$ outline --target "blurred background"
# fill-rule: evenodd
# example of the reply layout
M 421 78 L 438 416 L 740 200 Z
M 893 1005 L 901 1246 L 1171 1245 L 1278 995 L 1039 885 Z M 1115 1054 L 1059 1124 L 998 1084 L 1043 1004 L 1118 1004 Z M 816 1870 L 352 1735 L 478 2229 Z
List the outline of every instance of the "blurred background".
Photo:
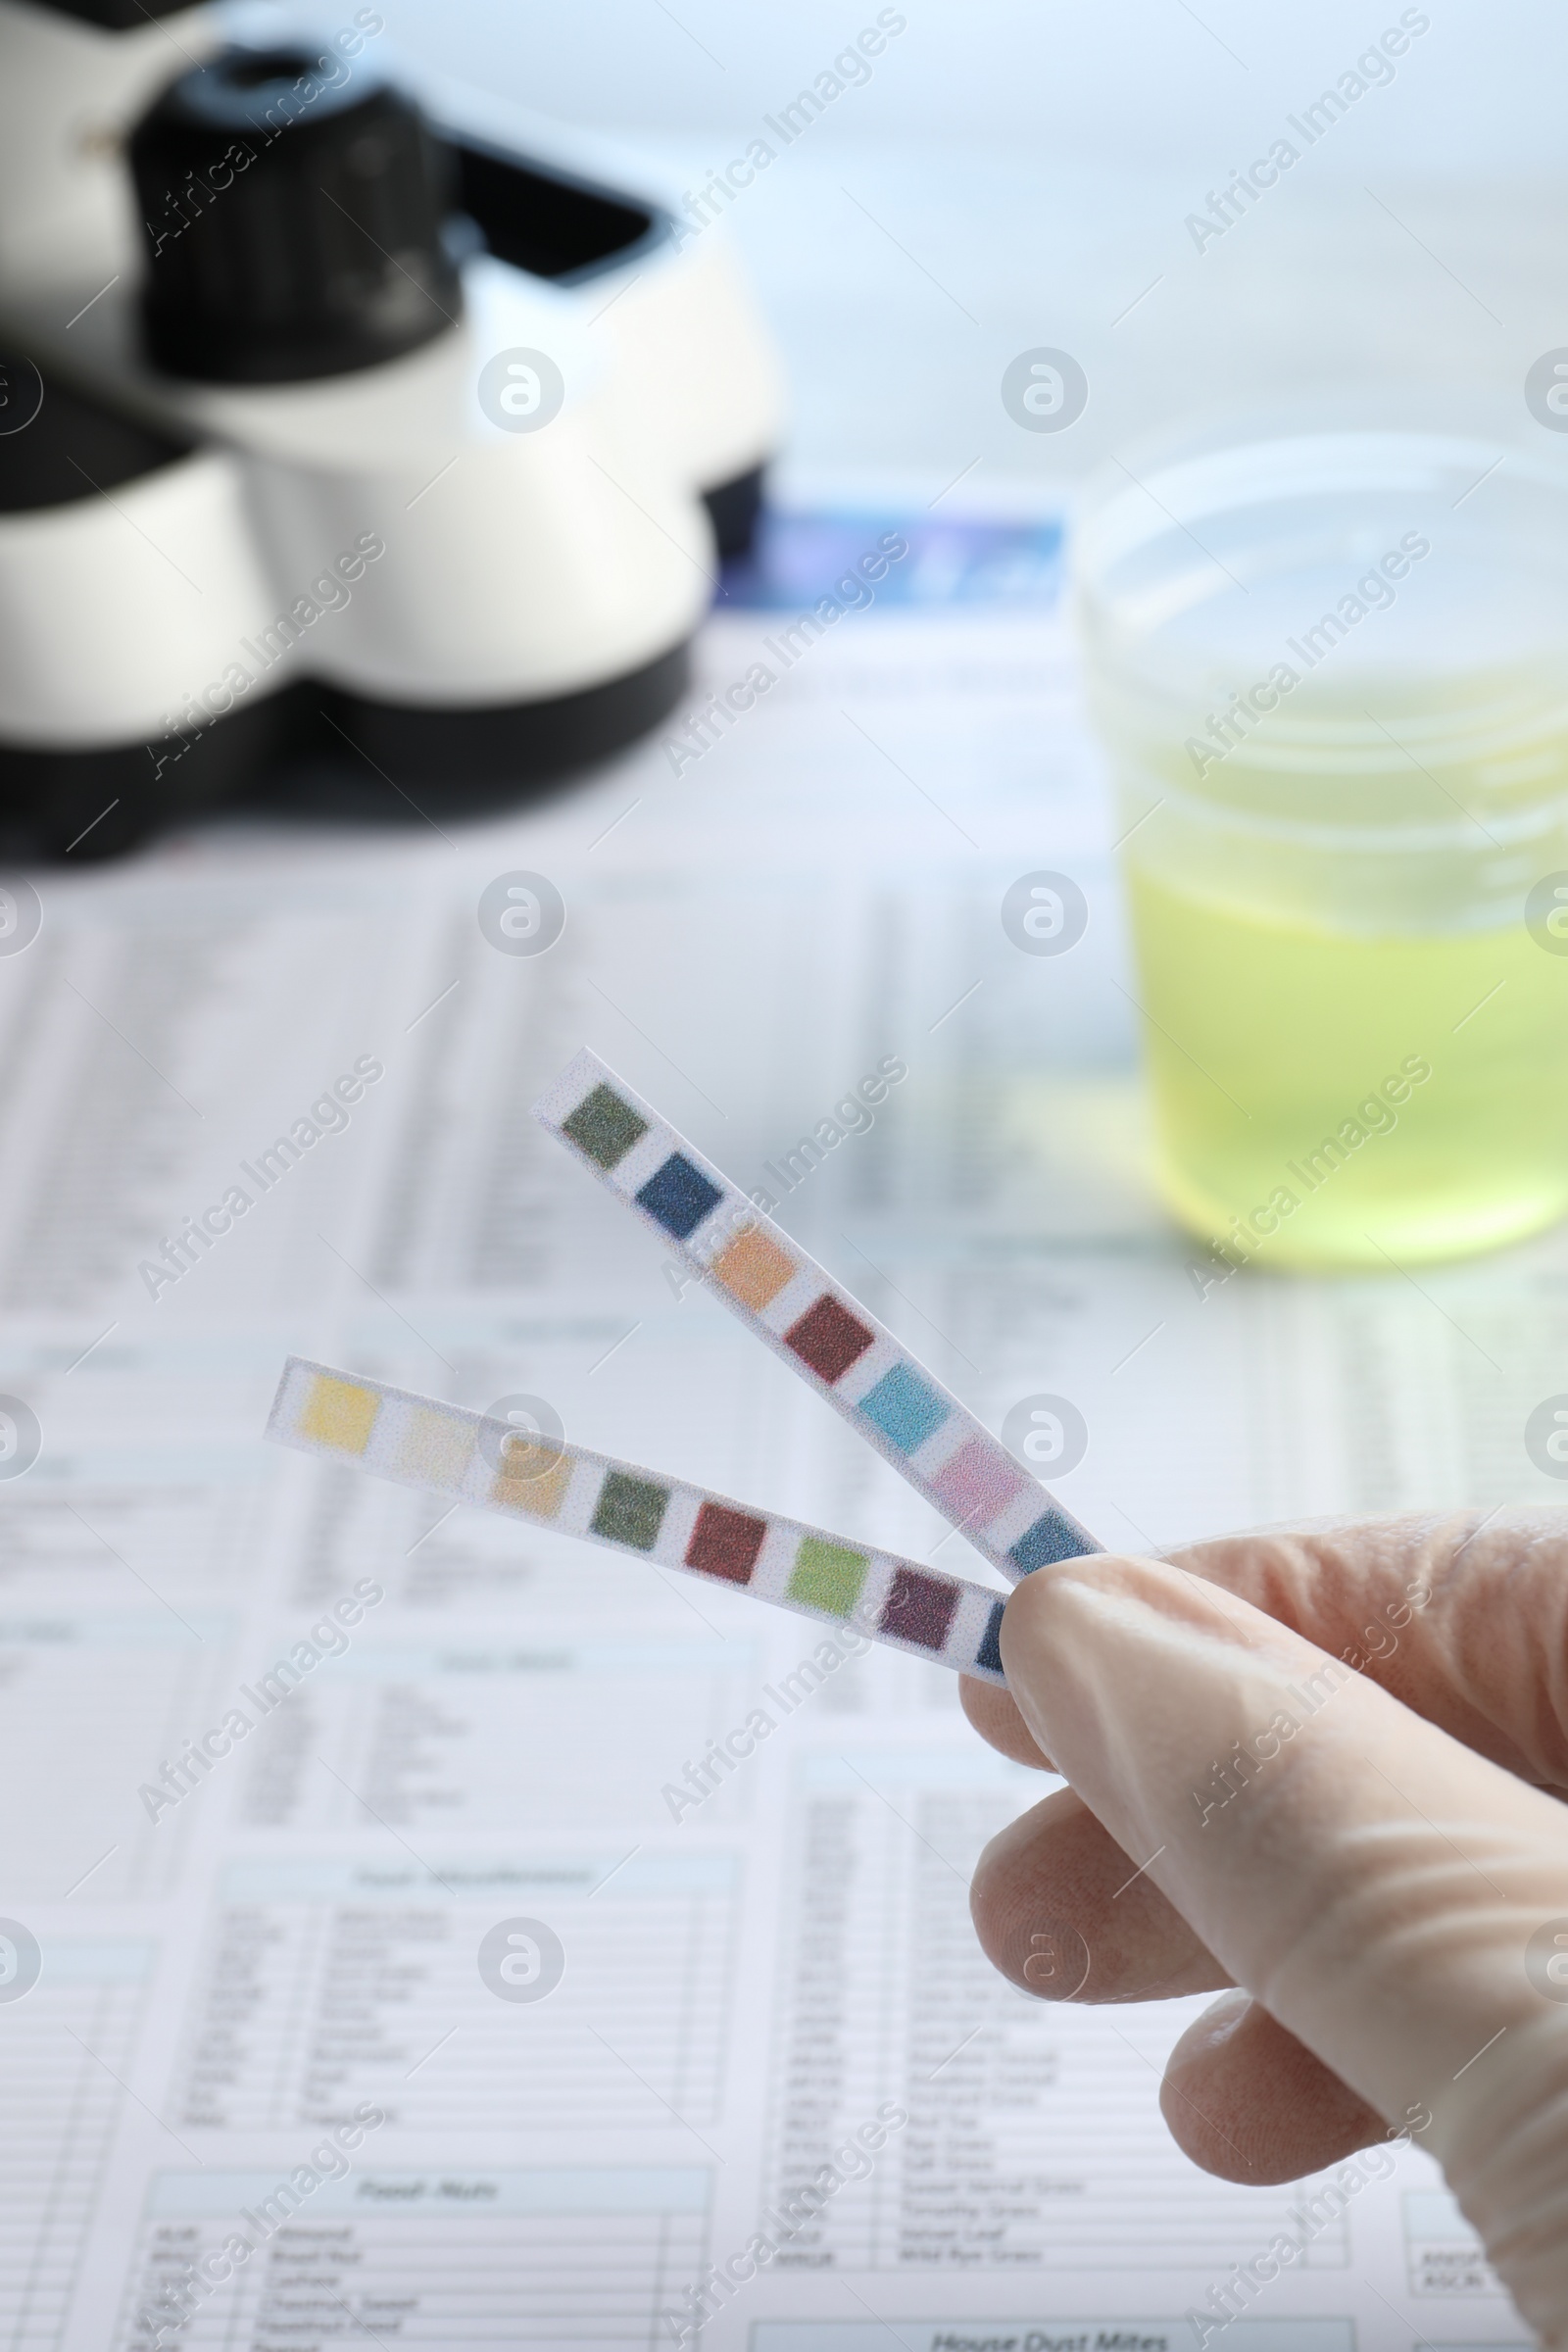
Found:
M 1064 493 L 1146 435 L 1346 384 L 1391 386 L 1406 427 L 1463 394 L 1488 446 L 1560 444 L 1523 396 L 1544 355 L 1568 357 L 1567 18 L 1544 5 L 1332 0 L 381 0 L 371 64 L 524 151 L 661 200 L 701 252 L 729 237 L 777 344 L 788 415 L 769 468 L 772 501 L 757 563 L 719 579 L 688 471 L 697 560 L 636 497 L 611 548 L 645 558 L 672 612 L 636 660 L 692 642 L 691 682 L 562 788 L 473 819 L 411 780 L 399 707 L 458 672 L 484 626 L 521 641 L 572 612 L 563 578 L 637 602 L 599 533 L 621 480 L 578 545 L 586 461 L 456 396 L 378 454 L 369 371 L 329 402 L 353 514 L 327 520 L 329 474 L 292 449 L 249 483 L 261 524 L 304 488 L 254 610 L 276 612 L 362 530 L 386 538 L 352 601 L 332 591 L 302 657 L 392 715 L 349 750 L 373 822 L 301 821 L 310 795 L 193 819 L 89 864 L 119 783 L 86 801 L 55 864 L 0 873 L 0 1927 L 38 1965 L 0 1981 L 0 2078 L 34 2085 L 9 2159 L 10 2233 L 41 2252 L 0 2333 L 25 2352 L 368 2337 L 540 2351 L 675 2342 L 695 2285 L 869 2117 L 895 2101 L 911 2125 L 703 2337 L 707 2352 L 921 2352 L 942 2341 L 1197 2340 L 1178 2317 L 1294 2226 L 1296 2187 L 1254 2188 L 1201 2175 L 1166 2133 L 1160 2070 L 1192 2003 L 1049 2006 L 1004 1982 L 974 1939 L 966 1886 L 985 1840 L 1039 1798 L 1040 1778 L 980 1748 L 946 1666 L 879 1645 L 838 1668 L 697 1815 L 668 1792 L 800 1665 L 818 1629 L 710 1580 L 262 1442 L 276 1378 L 292 1353 L 503 1416 L 544 1400 L 574 1442 L 965 1575 L 987 1572 L 936 1510 L 661 1250 L 529 1116 L 529 1104 L 586 1042 L 738 1182 L 828 1136 L 779 1219 L 1111 1546 L 1133 1551 L 1331 1513 L 1562 1502 L 1568 1477 L 1568 1227 L 1416 1276 L 1400 1264 L 1305 1280 L 1268 1256 L 1237 1275 L 1158 1197 L 1119 859 L 1156 828 L 1117 808 L 1087 718 L 1064 590 Z M 1230 2341 L 1248 2352 L 1521 2348 L 1516 2321 L 1434 2166 L 1418 2148 L 1318 2234 Z M 194 695 L 255 620 L 216 621 L 223 536 L 168 557 L 161 456 L 111 513 L 74 484 L 54 518 L 107 550 L 9 609 L 60 622 L 68 722 L 104 673 Z M 1444 977 L 1325 1093 L 1333 1123 L 1410 1054 L 1448 1078 L 1472 1045 L 1516 1109 L 1568 1090 L 1496 1050 L 1487 1006 L 1527 988 Z M 385 2116 L 353 2178 L 194 2304 L 189 2271 L 360 2101 Z M 352 1649 L 324 1657 L 229 1764 L 163 1786 L 189 1750 L 343 1594 L 375 1587 Z M 55 347 L 108 385 L 136 262 L 59 300 Z M 1002 394 L 1006 371 L 1041 349 L 1072 355 L 1088 404 L 1065 429 L 1026 430 Z M 517 2004 L 482 1972 L 491 1938 L 543 1924 L 567 1955 L 561 1997 Z M 599 293 L 535 285 L 474 357 L 536 357 Z M 1568 992 L 1568 938 L 1507 906 L 1508 976 Z M 1258 1088 L 1296 1076 L 1258 990 L 1199 975 L 1220 1025 L 1243 1004 L 1254 1026 Z M 394 578 L 426 593 L 378 670 L 355 652 Z M 490 465 L 532 457 L 539 533 L 487 500 Z M 298 388 L 210 387 L 244 444 Z M 841 1134 L 830 1114 L 866 1072 L 900 1066 L 873 1125 Z M 1296 629 L 1391 546 L 1413 516 L 1373 538 L 1282 624 Z M 779 674 L 704 738 L 699 722 L 767 659 Z M 103 738 L 139 766 L 158 699 Z M 1250 201 L 1226 195 L 1282 142 L 1298 151 Z M 606 345 L 634 304 L 635 256 L 608 292 Z M 1318 1110 L 1282 1128 L 1281 1154 L 1312 1148 Z M 837 582 L 831 624 L 779 653 Z M 1393 1164 L 1386 1115 L 1356 1166 Z
M 1137 0 L 1113 10 L 1057 4 L 919 5 L 862 83 L 842 94 L 727 210 L 787 359 L 794 404 L 789 455 L 809 466 L 977 466 L 980 476 L 1072 472 L 1128 437 L 1222 400 L 1378 375 L 1442 392 L 1463 382 L 1489 387 L 1514 420 L 1523 374 L 1538 353 L 1563 340 L 1568 292 L 1561 104 L 1568 23 L 1548 6 L 1438 0 L 1387 81 L 1367 88 L 1240 221 L 1199 247 L 1185 220 L 1281 136 L 1304 147 L 1286 122 L 1336 83 L 1401 12 L 1340 0 L 1300 13 L 1216 0 Z M 601 128 L 682 191 L 697 190 L 825 69 L 876 11 L 642 0 L 522 17 L 503 0 L 384 0 L 388 31 L 406 57 L 568 122 Z M 1059 343 L 1080 358 L 1094 389 L 1082 425 L 1061 437 L 1016 433 L 994 396 L 998 375 L 1021 347 Z

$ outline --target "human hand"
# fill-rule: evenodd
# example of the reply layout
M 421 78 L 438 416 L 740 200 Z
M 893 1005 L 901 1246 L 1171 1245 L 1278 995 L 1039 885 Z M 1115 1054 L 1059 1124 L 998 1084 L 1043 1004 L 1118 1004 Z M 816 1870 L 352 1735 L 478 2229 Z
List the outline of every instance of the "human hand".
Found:
M 1128 2002 L 1233 1986 L 1176 2043 L 1160 2102 L 1173 2135 L 1197 2164 L 1252 2184 L 1296 2179 L 1402 2130 L 1420 2132 L 1523 2315 L 1545 2345 L 1568 2346 L 1568 1520 L 1523 1511 L 1383 1520 L 1313 1533 L 1237 1537 L 1185 1549 L 1164 1562 L 1091 1555 L 1035 1572 L 1008 1598 L 1000 1641 L 1010 1690 L 965 1680 L 965 1712 L 994 1746 L 1069 1782 L 991 1841 L 971 1895 L 981 1944 L 1011 1982 L 1044 1997 Z

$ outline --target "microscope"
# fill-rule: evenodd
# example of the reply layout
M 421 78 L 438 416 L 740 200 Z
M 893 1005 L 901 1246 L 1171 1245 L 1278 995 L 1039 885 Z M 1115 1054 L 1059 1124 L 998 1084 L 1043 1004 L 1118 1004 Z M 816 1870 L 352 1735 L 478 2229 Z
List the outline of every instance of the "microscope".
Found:
M 440 819 L 512 806 L 636 740 L 675 705 L 721 560 L 748 547 L 782 415 L 777 366 L 728 244 L 646 195 L 607 182 L 584 143 L 472 91 L 410 88 L 382 63 L 383 20 L 370 5 L 324 28 L 252 0 L 172 9 L 145 0 L 0 0 L 0 857 L 101 859 L 219 804 L 338 818 Z

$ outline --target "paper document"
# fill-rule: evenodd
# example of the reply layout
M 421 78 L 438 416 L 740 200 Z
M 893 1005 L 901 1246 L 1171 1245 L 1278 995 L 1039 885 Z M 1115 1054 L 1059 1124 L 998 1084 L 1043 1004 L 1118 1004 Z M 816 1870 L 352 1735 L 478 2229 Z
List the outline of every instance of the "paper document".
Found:
M 1171 2144 L 1156 2108 L 1163 2053 L 1200 2005 L 1046 2006 L 995 1977 L 972 1937 L 966 1883 L 985 1839 L 1054 1786 L 983 1748 L 960 1716 L 953 1673 L 631 1559 L 265 1445 L 266 1412 L 290 1353 L 488 1412 L 550 1410 L 573 1443 L 1005 1590 L 931 1506 L 678 1268 L 529 1115 L 533 1099 L 584 1043 L 598 1050 L 900 1338 L 992 1432 L 1035 1396 L 1068 1401 L 1085 1444 L 1039 1472 L 1104 1544 L 1137 1548 L 1302 1513 L 1552 1495 L 1518 1441 L 1527 1411 L 1560 1385 L 1568 1269 L 1561 1240 L 1409 1284 L 1239 1277 L 1203 1295 L 1148 1186 L 1110 809 L 1080 714 L 1052 519 L 964 515 L 873 498 L 787 516 L 701 639 L 701 686 L 653 739 L 589 782 L 507 821 L 388 833 L 213 827 L 105 871 L 37 875 L 42 930 L 0 974 L 0 2009 L 5 2117 L 0 2344 L 7 2352 L 296 2351 L 350 2344 L 595 2352 L 700 2342 L 706 2352 L 1197 2352 L 1205 2323 L 1226 2352 L 1399 2352 L 1523 2340 L 1434 2166 L 1417 2148 L 1373 2153 L 1320 2181 L 1246 2189 L 1202 2176 Z M 1073 877 L 1090 916 L 1070 954 L 1020 953 L 998 912 L 1011 884 L 1042 868 Z M 541 953 L 527 927 L 544 882 L 565 920 Z M 1263 2283 L 1245 2268 L 1284 2237 L 1297 2253 Z

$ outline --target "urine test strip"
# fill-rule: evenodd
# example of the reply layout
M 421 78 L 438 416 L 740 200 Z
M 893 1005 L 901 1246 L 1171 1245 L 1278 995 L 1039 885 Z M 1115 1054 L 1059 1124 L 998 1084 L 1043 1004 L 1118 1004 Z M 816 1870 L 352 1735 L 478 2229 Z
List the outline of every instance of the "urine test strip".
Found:
M 1013 1582 L 1044 1565 L 1103 1548 L 853 1295 L 841 1288 L 777 1225 L 591 1052 L 582 1051 L 535 1105 L 535 1114 L 588 1165 L 732 1311 L 829 1401 L 993 1566 Z
M 359 1467 L 371 1475 L 574 1536 L 706 1579 L 1004 1687 L 999 1640 L 1004 1601 L 994 1591 L 563 1442 L 520 1434 L 504 1421 L 298 1358 L 287 1359 L 266 1434 L 279 1443 Z

